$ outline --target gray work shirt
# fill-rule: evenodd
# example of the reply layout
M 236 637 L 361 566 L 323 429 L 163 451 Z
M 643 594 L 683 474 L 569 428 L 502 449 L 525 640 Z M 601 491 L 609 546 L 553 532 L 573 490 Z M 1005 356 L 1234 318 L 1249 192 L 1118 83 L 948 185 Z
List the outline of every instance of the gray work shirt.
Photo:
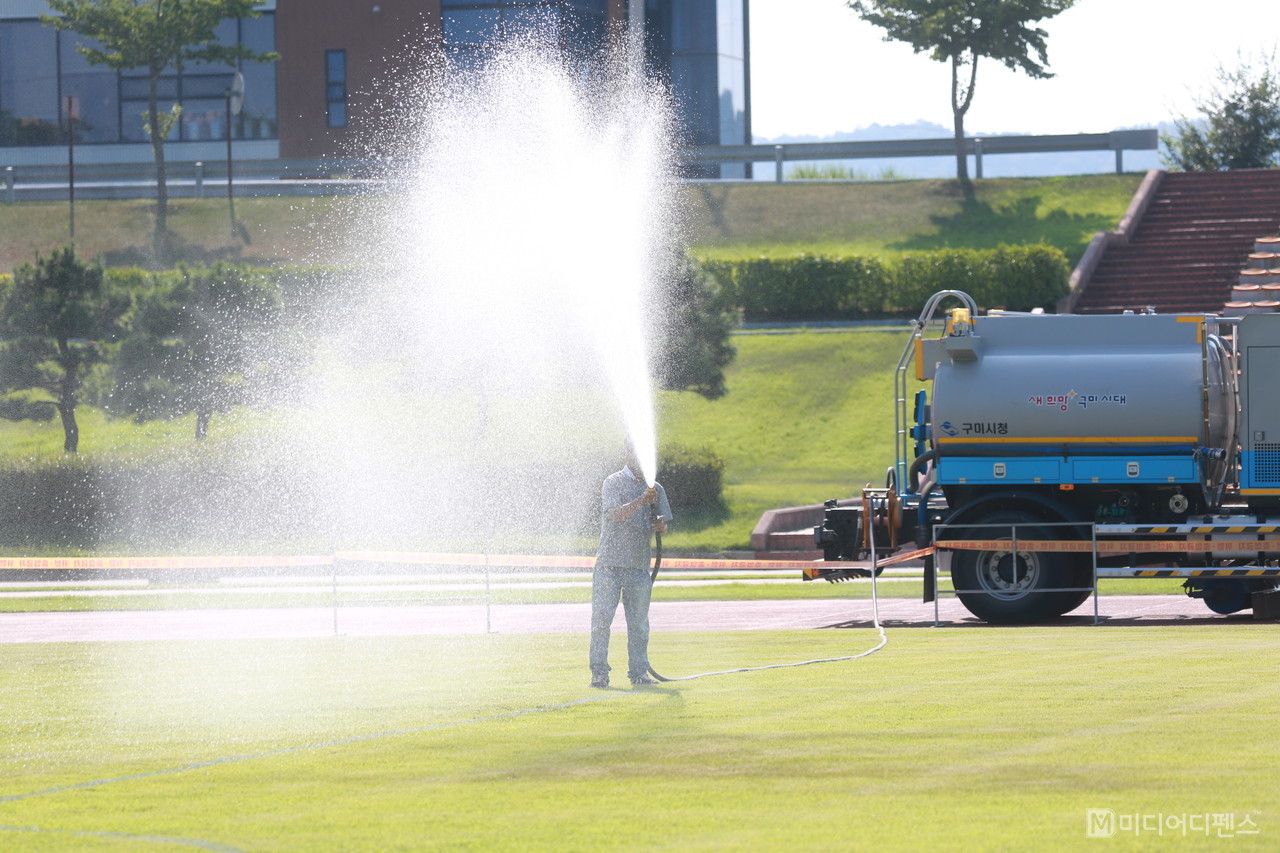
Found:
M 654 484 L 658 494 L 657 504 L 642 507 L 630 518 L 620 522 L 609 519 L 609 510 L 618 508 L 641 497 L 647 487 L 643 477 L 633 474 L 628 466 L 604 479 L 602 488 L 601 505 L 602 514 L 600 543 L 597 555 L 596 565 L 648 569 L 650 564 L 653 515 L 660 514 L 669 522 L 673 516 L 662 484 Z

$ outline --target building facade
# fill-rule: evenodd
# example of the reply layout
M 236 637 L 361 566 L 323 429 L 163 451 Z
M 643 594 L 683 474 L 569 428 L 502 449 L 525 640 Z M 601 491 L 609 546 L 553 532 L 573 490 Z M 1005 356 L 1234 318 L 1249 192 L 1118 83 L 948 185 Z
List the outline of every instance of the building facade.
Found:
M 182 112 L 170 135 L 169 157 L 176 161 L 214 158 L 229 129 L 242 158 L 303 158 L 359 155 L 388 110 L 395 83 L 442 53 L 461 66 L 483 59 L 483 47 L 530 27 L 554 27 L 563 48 L 589 56 L 605 44 L 611 28 L 624 28 L 642 13 L 649 70 L 668 81 L 675 95 L 682 142 L 693 146 L 749 143 L 750 131 L 747 0 L 270 0 L 265 0 L 259 17 L 224 21 L 218 40 L 280 55 L 277 64 L 244 63 L 238 68 L 199 62 L 166 72 L 161 84 L 162 107 L 178 103 Z M 79 158 L 87 162 L 145 162 L 151 158 L 141 114 L 146 106 L 147 82 L 144 69 L 119 71 L 89 64 L 75 47 L 88 42 L 78 34 L 44 26 L 38 16 L 50 13 L 43 0 L 6 0 L 0 6 L 0 166 L 57 162 L 71 119 Z M 245 91 L 241 113 L 227 116 L 225 92 L 236 69 L 244 75 Z

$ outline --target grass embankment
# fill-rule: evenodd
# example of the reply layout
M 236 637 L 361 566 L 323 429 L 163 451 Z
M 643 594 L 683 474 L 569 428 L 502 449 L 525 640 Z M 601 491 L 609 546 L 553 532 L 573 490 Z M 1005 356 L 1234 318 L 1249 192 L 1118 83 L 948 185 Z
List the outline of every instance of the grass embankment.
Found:
M 672 550 L 717 551 L 746 547 L 750 530 L 763 510 L 854 494 L 867 482 L 880 485 L 893 458 L 893 369 L 905 340 L 905 332 L 843 331 L 736 335 L 737 358 L 727 371 L 728 395 L 711 403 L 691 394 L 662 394 L 659 401 L 660 435 L 665 443 L 713 447 L 725 460 L 727 515 L 681 520 L 667 543 Z M 972 247 L 1046 241 L 1077 258 L 1094 231 L 1113 227 L 1125 209 L 1140 175 L 978 181 L 976 201 L 967 204 L 950 181 L 927 181 L 689 186 L 689 227 L 695 251 L 720 256 L 814 252 L 891 254 L 949 246 Z M 351 261 L 341 252 L 360 249 L 358 241 L 339 239 L 343 222 L 352 220 L 352 199 L 240 199 L 236 213 L 255 237 L 251 247 L 237 247 L 230 241 L 223 206 L 216 200 L 174 202 L 174 228 L 196 257 L 236 257 L 271 264 Z M 120 261 L 138 258 L 149 240 L 150 206 L 145 202 L 85 202 L 77 206 L 78 245 L 85 256 L 112 250 Z M 87 454 L 136 455 L 157 447 L 192 441 L 191 418 L 137 425 L 81 406 L 82 449 Z M 66 204 L 24 203 L 0 208 L 0 270 L 21 263 L 64 242 Z M 63 441 L 57 421 L 38 425 L 0 422 L 0 457 L 56 455 Z M 268 419 L 245 411 L 236 418 L 215 418 L 211 449 L 233 432 L 261 429 Z
M 927 180 L 875 183 L 740 184 L 691 186 L 687 191 L 693 215 L 691 219 L 692 243 L 699 254 L 721 258 L 813 254 L 890 256 L 903 253 L 950 248 L 990 249 L 998 246 L 1043 243 L 1060 248 L 1074 266 L 1096 231 L 1115 229 L 1142 178 L 1141 174 L 990 180 L 975 182 L 975 199 L 966 201 L 953 181 Z
M 659 412 L 659 434 L 667 441 L 710 444 L 726 461 L 725 491 L 730 513 L 726 521 L 699 531 L 673 531 L 670 547 L 716 550 L 743 547 L 759 514 L 770 508 L 819 503 L 829 498 L 852 496 L 868 482 L 882 486 L 886 467 L 893 462 L 893 375 L 908 332 L 902 328 L 742 334 L 733 338 L 739 354 L 727 372 L 729 394 L 713 403 L 691 394 L 663 395 Z
M 236 261 L 266 265 L 359 263 L 359 241 L 352 240 L 344 223 L 352 221 L 353 200 L 341 198 L 281 197 L 236 199 L 236 217 L 245 227 L 252 241 L 248 246 L 231 235 L 226 199 L 176 199 L 169 202 L 169 226 L 181 259 L 191 262 Z M 76 251 L 83 258 L 99 258 L 111 266 L 147 265 L 150 257 L 155 202 L 143 199 L 119 201 L 96 200 L 76 202 Z M 23 202 L 0 207 L 0 271 L 8 272 L 34 260 L 37 252 L 45 255 L 69 243 L 67 202 Z
M 814 503 L 857 493 L 865 483 L 883 484 L 885 468 L 893 461 L 893 371 L 908 333 L 904 330 L 845 329 L 828 331 L 740 334 L 733 338 L 739 354 L 727 371 L 728 394 L 712 403 L 692 393 L 662 393 L 659 400 L 659 434 L 665 443 L 712 447 L 725 461 L 726 517 L 681 520 L 666 541 L 672 551 L 718 551 L 747 547 L 750 531 L 763 511 L 775 507 Z M 79 408 L 84 456 L 134 457 L 166 447 L 189 445 L 194 441 L 192 417 L 136 425 L 132 420 L 107 418 L 99 409 Z M 0 457 L 61 456 L 62 430 L 57 418 L 43 424 L 0 422 Z M 211 452 L 241 431 L 266 428 L 267 417 L 244 411 L 236 417 L 215 417 L 206 449 Z
M 1128 850 L 1275 849 L 1274 758 L 1256 736 L 1274 724 L 1280 688 L 1265 661 L 1276 656 L 1270 627 L 1246 624 L 1175 628 L 1106 627 L 890 629 L 888 647 L 863 660 L 685 681 L 646 691 L 588 691 L 583 636 L 552 635 L 13 645 L 0 675 L 6 710 L 0 722 L 0 845 L 27 850 L 126 850 L 166 844 L 225 850 L 388 849 L 575 850 L 1079 850 L 1088 845 L 1088 809 L 1111 809 L 1116 842 Z M 858 653 L 876 644 L 873 630 L 656 634 L 650 650 L 660 670 L 677 675 Z
M 684 189 L 689 240 L 696 253 L 721 257 L 809 253 L 886 255 L 942 248 L 993 248 L 1001 244 L 1045 243 L 1059 247 L 1074 264 L 1095 231 L 1113 229 L 1126 209 L 1141 174 L 1041 178 L 995 179 L 976 182 L 975 201 L 966 203 L 953 181 L 830 182 L 690 185 Z M 188 261 L 237 260 L 266 264 L 367 263 L 362 241 L 351 238 L 352 224 L 366 218 L 356 212 L 362 203 L 350 198 L 237 198 L 236 214 L 253 240 L 248 246 L 231 237 L 225 199 L 172 200 L 170 225 Z M 76 208 L 76 244 L 83 257 L 104 256 L 109 264 L 133 264 L 145 260 L 151 243 L 153 204 L 148 200 L 78 202 Z M 7 272 L 68 242 L 68 205 L 64 202 L 24 202 L 0 207 L 0 271 Z M 503 247 L 503 235 L 491 235 L 496 249 Z

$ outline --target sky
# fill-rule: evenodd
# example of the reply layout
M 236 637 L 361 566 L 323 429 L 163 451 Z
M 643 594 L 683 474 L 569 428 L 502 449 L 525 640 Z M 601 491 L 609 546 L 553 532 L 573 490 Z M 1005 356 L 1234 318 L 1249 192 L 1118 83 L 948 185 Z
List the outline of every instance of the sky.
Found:
M 1048 32 L 1049 80 L 1036 80 L 989 60 L 980 60 L 974 102 L 966 117 L 967 133 L 1094 133 L 1129 127 L 1149 127 L 1197 112 L 1193 104 L 1211 89 L 1219 64 L 1228 68 L 1275 53 L 1280 37 L 1280 5 L 1274 0 L 1078 0 L 1075 6 L 1039 25 Z M 864 22 L 840 0 L 749 0 L 753 134 L 759 139 L 807 135 L 823 137 L 872 125 L 908 124 L 921 120 L 951 127 L 950 67 L 897 42 L 884 42 L 882 30 Z

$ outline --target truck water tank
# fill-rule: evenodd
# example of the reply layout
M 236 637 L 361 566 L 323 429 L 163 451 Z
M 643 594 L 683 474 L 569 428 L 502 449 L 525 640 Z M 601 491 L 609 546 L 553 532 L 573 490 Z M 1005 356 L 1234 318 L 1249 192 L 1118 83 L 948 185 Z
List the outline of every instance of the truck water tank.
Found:
M 1192 453 L 1196 448 L 1215 448 L 1224 459 L 1235 446 L 1236 397 L 1230 357 L 1216 333 L 1215 318 L 1198 315 L 992 315 L 975 318 L 967 340 L 945 338 L 927 352 L 937 357 L 932 398 L 932 439 L 944 457 L 975 455 L 1176 455 Z

